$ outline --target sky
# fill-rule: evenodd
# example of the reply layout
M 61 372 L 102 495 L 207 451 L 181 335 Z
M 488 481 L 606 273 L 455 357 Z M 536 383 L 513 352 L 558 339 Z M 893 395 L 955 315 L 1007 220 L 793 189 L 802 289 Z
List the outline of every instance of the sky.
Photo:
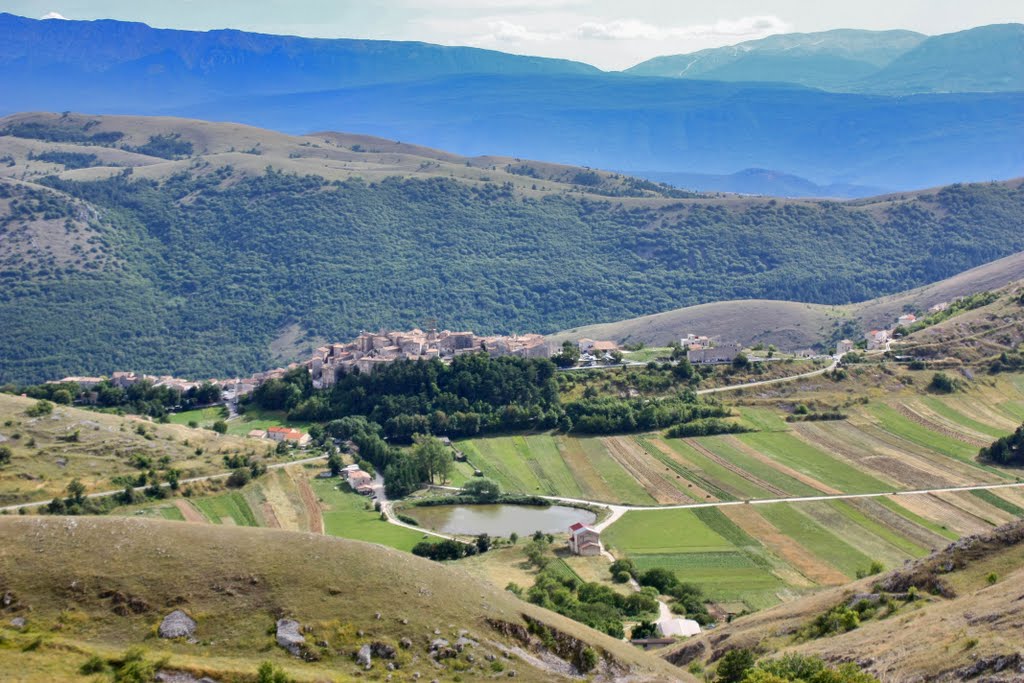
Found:
M 0 10 L 34 18 L 113 19 L 141 21 L 156 27 L 201 30 L 224 28 L 312 37 L 416 40 L 447 45 L 466 45 L 522 54 L 575 59 L 609 70 L 622 69 L 658 55 L 683 53 L 755 39 L 778 33 L 819 31 L 837 28 L 908 29 L 932 35 L 995 23 L 1024 22 L 1024 0 L 774 0 L 544 0 L 0 0 Z

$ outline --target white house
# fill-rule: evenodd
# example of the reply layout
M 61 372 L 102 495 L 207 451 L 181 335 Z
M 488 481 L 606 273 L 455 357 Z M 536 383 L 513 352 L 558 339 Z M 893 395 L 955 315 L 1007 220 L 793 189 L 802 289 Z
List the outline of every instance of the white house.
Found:
M 595 556 L 600 555 L 602 549 L 599 532 L 581 523 L 576 523 L 569 527 L 569 539 L 568 543 L 570 551 L 576 555 L 587 556 Z

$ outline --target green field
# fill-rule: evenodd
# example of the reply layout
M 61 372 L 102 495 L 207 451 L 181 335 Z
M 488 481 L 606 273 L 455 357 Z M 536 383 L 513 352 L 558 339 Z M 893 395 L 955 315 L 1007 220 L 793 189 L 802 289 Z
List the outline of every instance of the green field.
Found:
M 380 514 L 366 507 L 370 501 L 364 496 L 340 491 L 331 480 L 317 479 L 312 482 L 313 490 L 325 506 L 323 513 L 324 530 L 327 535 L 370 542 L 408 551 L 424 538 L 424 534 L 391 524 L 380 519 Z
M 881 492 L 891 490 L 891 486 L 854 467 L 836 459 L 788 433 L 750 433 L 737 436 L 743 442 L 778 461 L 821 482 L 848 493 L 858 493 Z
M 764 488 L 748 480 L 698 451 L 685 441 L 677 439 L 664 439 L 666 443 L 686 460 L 694 464 L 703 474 L 702 480 L 707 482 L 709 492 L 715 495 L 722 500 L 730 500 L 772 497 L 771 492 Z M 707 442 L 710 437 L 705 437 L 694 442 L 708 447 Z M 713 448 L 707 448 L 713 452 Z
M 909 420 L 888 405 L 877 403 L 870 406 L 868 410 L 885 430 L 912 442 L 925 447 L 930 450 L 974 464 L 978 449 L 968 444 L 946 437 Z M 985 468 L 991 471 L 999 471 L 992 468 Z
M 930 409 L 951 422 L 977 432 L 993 437 L 994 440 L 1008 434 L 1005 430 L 980 422 L 955 409 L 942 400 L 934 397 L 925 397 L 921 400 Z
M 219 420 L 224 420 L 228 417 L 227 409 L 223 406 L 211 406 L 211 407 L 168 414 L 168 421 L 172 423 L 186 425 L 194 421 L 201 427 L 209 428 L 215 422 Z
M 1002 498 L 991 491 L 987 490 L 975 490 L 970 492 L 974 496 L 999 509 L 1018 517 L 1024 517 L 1024 509 Z
M 734 447 L 730 442 L 730 437 L 717 436 L 719 437 L 707 437 L 700 439 L 700 443 L 706 448 L 731 463 L 740 467 L 762 481 L 779 488 L 786 493 L 796 496 L 815 495 L 820 495 L 821 491 L 790 476 Z
M 587 463 L 614 494 L 615 500 L 609 501 L 641 505 L 649 505 L 655 503 L 655 499 L 625 470 L 611 456 L 607 451 L 599 438 L 584 438 L 562 437 L 566 449 L 574 446 L 573 442 L 583 451 Z M 586 485 L 585 481 L 580 485 Z
M 244 414 L 227 422 L 229 434 L 238 435 L 246 435 L 250 431 L 256 429 L 264 430 L 273 426 L 284 426 L 298 428 L 305 432 L 308 427 L 305 423 L 288 422 L 284 411 L 275 411 L 263 410 L 253 406 L 249 406 Z
M 743 406 L 736 409 L 741 417 L 741 423 L 758 431 L 768 432 L 773 431 L 786 431 L 790 429 L 789 425 L 778 411 L 772 409 Z
M 631 558 L 641 570 L 657 567 L 672 569 L 682 581 L 699 585 L 711 599 L 718 601 L 742 600 L 755 609 L 778 603 L 777 591 L 785 586 L 771 571 L 769 562 L 762 556 L 763 550 L 757 542 L 742 531 L 716 509 L 676 510 L 629 512 L 603 533 L 605 545 L 615 549 L 616 553 Z
M 159 512 L 164 519 L 175 521 L 185 521 L 184 516 L 178 508 L 174 506 L 160 507 Z
M 857 571 L 867 568 L 871 563 L 872 559 L 841 539 L 814 520 L 810 515 L 802 513 L 795 504 L 781 503 L 758 505 L 758 511 L 785 535 L 795 539 L 824 562 L 830 564 L 851 578 L 855 576 Z
M 196 498 L 193 502 L 198 509 L 212 522 L 216 524 L 228 523 L 240 526 L 260 526 L 251 508 L 241 493 L 237 492 L 232 492 L 213 496 Z

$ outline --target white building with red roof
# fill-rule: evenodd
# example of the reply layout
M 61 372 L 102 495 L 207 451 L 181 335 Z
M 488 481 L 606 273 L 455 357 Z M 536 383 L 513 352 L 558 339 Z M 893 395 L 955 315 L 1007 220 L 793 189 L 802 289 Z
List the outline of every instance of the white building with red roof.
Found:
M 570 551 L 576 555 L 587 556 L 596 556 L 601 554 L 602 550 L 599 532 L 592 528 L 581 523 L 576 523 L 569 527 L 569 539 L 568 543 Z

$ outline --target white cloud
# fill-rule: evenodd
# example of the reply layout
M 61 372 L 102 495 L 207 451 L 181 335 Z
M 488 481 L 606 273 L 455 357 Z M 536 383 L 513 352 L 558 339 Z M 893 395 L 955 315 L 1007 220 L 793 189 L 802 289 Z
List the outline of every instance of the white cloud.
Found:
M 478 37 L 471 42 L 489 42 L 493 41 L 519 43 L 524 42 L 537 42 L 556 39 L 560 36 L 554 33 L 530 30 L 526 26 L 503 20 L 488 23 L 489 33 Z
M 713 24 L 702 24 L 682 26 L 659 26 L 636 19 L 615 20 L 606 22 L 586 21 L 578 24 L 573 28 L 558 30 L 548 30 L 538 29 L 503 18 L 492 19 L 487 24 L 487 32 L 472 38 L 469 42 L 476 45 L 499 42 L 506 43 L 531 43 L 552 41 L 606 40 L 671 42 L 683 39 L 700 40 L 747 40 L 790 31 L 791 26 L 776 16 L 754 16 L 731 20 L 721 20 Z
M 43 20 L 48 20 L 52 19 L 59 20 L 67 20 L 67 18 L 59 13 L 54 11 L 52 11 L 47 13 L 40 18 Z
M 604 23 L 598 22 L 586 22 L 577 27 L 574 34 L 577 38 L 595 40 L 669 40 L 683 38 L 755 38 L 792 30 L 789 25 L 777 17 L 771 16 L 755 16 L 732 20 L 721 20 L 713 24 L 701 24 L 685 26 L 661 27 L 638 20 L 618 20 Z

